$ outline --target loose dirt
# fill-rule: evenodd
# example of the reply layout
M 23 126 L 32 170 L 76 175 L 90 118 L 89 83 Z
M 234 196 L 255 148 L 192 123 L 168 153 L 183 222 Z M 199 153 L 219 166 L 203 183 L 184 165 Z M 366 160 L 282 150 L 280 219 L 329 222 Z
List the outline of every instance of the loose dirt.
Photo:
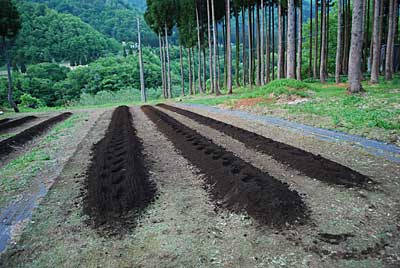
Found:
M 233 211 L 240 212 L 245 211 L 259 222 L 277 227 L 283 227 L 287 224 L 305 223 L 307 217 L 306 207 L 297 192 L 289 189 L 287 184 L 284 184 L 267 174 L 252 166 L 242 160 L 230 152 L 208 140 L 193 130 L 185 126 L 164 113 L 149 106 L 141 108 L 145 113 L 174 144 L 182 153 L 186 159 L 187 158 L 205 174 L 207 183 L 210 186 L 210 190 L 218 204 Z
M 293 168 L 298 170 L 307 176 L 329 183 L 334 184 L 343 185 L 348 187 L 361 186 L 373 182 L 369 178 L 349 168 L 325 158 L 320 155 L 316 155 L 298 148 L 265 137 L 238 127 L 186 110 L 163 104 L 158 105 L 166 109 L 188 117 L 202 124 L 222 132 L 227 135 L 242 142 L 247 146 L 263 153 L 270 155 L 276 160 Z
M 34 120 L 38 118 L 35 116 L 27 116 L 22 118 L 10 121 L 4 123 L 0 123 L 0 134 L 5 132 L 9 130 L 10 129 L 20 126 L 26 123 Z
M 92 162 L 88 170 L 88 174 L 86 183 L 87 191 L 87 195 L 85 201 L 85 211 L 92 217 L 94 225 L 116 230 L 120 235 L 124 225 L 129 225 L 136 220 L 134 216 L 142 210 L 154 199 L 156 191 L 155 184 L 149 180 L 148 172 L 144 162 L 142 151 L 143 151 L 142 143 L 136 135 L 136 131 L 132 125 L 132 116 L 127 106 L 121 106 L 114 111 L 109 127 L 104 138 L 92 147 L 93 157 Z
M 0 159 L 6 156 L 10 153 L 14 151 L 18 147 L 22 146 L 34 138 L 40 135 L 54 125 L 70 117 L 72 113 L 67 112 L 51 118 L 32 127 L 18 134 L 0 142 Z

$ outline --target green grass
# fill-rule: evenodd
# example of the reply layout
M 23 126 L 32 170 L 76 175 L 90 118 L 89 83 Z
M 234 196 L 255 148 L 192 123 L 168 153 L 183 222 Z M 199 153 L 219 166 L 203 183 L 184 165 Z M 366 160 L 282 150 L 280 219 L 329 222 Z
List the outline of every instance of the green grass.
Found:
M 323 128 L 333 129 L 394 143 L 399 142 L 397 138 L 400 134 L 400 81 L 397 76 L 396 79 L 390 82 L 381 81 L 381 84 L 370 85 L 366 82 L 362 84 L 366 92 L 358 95 L 349 95 L 344 84 L 338 85 L 332 82 L 324 84 L 316 82 L 305 82 L 285 79 L 273 81 L 266 86 L 260 87 L 235 89 L 233 95 L 211 96 L 193 96 L 183 98 L 182 102 L 216 106 L 223 105 L 232 108 L 237 100 L 251 98 L 264 98 L 270 101 L 262 102 L 257 105 L 264 113 Z M 277 102 L 284 95 L 295 95 L 301 98 L 307 98 L 308 101 L 294 105 Z
M 57 148 L 55 143 L 61 136 L 70 134 L 66 130 L 71 129 L 75 126 L 76 122 L 80 119 L 81 115 L 73 115 L 68 119 L 55 126 L 44 138 L 42 141 L 29 152 L 14 159 L 0 169 L 0 208 L 2 207 L 17 197 L 17 195 L 21 193 L 30 186 L 33 178 L 43 169 L 47 162 L 52 160 L 51 154 L 51 150 L 56 150 Z M 52 146 L 45 146 L 50 145 Z

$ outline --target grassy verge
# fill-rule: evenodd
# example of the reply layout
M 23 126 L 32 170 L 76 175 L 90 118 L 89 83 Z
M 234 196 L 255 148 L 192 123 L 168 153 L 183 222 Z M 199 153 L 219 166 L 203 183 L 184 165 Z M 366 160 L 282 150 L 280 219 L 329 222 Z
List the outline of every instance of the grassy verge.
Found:
M 11 201 L 15 199 L 31 185 L 32 181 L 40 172 L 44 170 L 46 165 L 51 161 L 57 159 L 53 159 L 53 152 L 61 148 L 57 145 L 57 140 L 61 137 L 69 134 L 76 123 L 83 115 L 74 115 L 65 121 L 55 126 L 37 146 L 33 147 L 31 151 L 16 158 L 0 169 L 0 208 L 3 207 Z
M 366 93 L 358 95 L 349 95 L 346 90 L 346 84 L 338 84 L 330 83 L 324 84 L 291 80 L 281 80 L 272 82 L 265 86 L 252 89 L 246 88 L 236 89 L 234 95 L 208 96 L 185 97 L 182 101 L 188 103 L 195 103 L 209 105 L 220 105 L 228 108 L 241 109 L 267 115 L 271 115 L 314 126 L 346 132 L 400 145 L 400 82 L 396 80 L 392 82 L 375 85 L 363 84 Z M 256 103 L 248 100 L 258 98 Z M 244 100 L 249 101 L 247 105 Z

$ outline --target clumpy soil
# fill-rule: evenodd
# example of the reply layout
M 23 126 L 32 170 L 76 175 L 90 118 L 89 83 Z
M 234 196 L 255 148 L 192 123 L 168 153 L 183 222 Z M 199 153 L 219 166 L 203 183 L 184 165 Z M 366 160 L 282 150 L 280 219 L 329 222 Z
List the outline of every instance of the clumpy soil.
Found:
M 164 113 L 149 106 L 146 106 L 142 108 L 145 113 L 174 144 L 180 150 L 184 156 L 200 169 L 205 175 L 207 183 L 212 193 L 218 204 L 233 211 L 240 212 L 245 211 L 252 217 L 261 223 L 271 225 L 277 227 L 283 227 L 290 224 L 304 223 L 307 217 L 306 207 L 297 192 L 289 189 L 287 184 L 282 183 L 274 178 L 245 162 L 230 152 L 208 140 L 195 131 L 185 126 Z
M 109 127 L 104 138 L 93 146 L 93 157 L 92 162 L 88 170 L 86 185 L 87 189 L 87 195 L 85 201 L 85 211 L 91 216 L 95 226 L 102 226 L 108 229 L 114 229 L 121 233 L 122 229 L 121 226 L 126 225 L 134 220 L 134 215 L 145 208 L 154 198 L 156 191 L 155 184 L 149 180 L 148 172 L 144 162 L 142 151 L 143 151 L 142 143 L 136 135 L 136 131 L 132 125 L 132 116 L 127 106 L 121 106 L 114 111 Z
M 51 118 L 32 127 L 18 134 L 0 142 L 0 159 L 12 152 L 18 147 L 21 146 L 30 141 L 34 138 L 40 135 L 56 124 L 69 118 L 73 113 L 66 112 Z
M 0 133 L 2 133 L 9 130 L 10 129 L 20 126 L 26 123 L 34 120 L 38 118 L 35 116 L 27 116 L 22 118 L 10 121 L 5 119 L 3 119 L 7 121 L 3 122 L 0 122 Z
M 227 135 L 242 142 L 248 147 L 271 156 L 276 160 L 293 168 L 298 170 L 307 176 L 332 184 L 343 185 L 347 187 L 364 186 L 373 181 L 368 177 L 340 164 L 325 158 L 320 155 L 316 155 L 293 146 L 276 141 L 238 127 L 186 110 L 163 104 L 158 106 L 185 116 L 201 124 L 205 125 L 222 132 Z

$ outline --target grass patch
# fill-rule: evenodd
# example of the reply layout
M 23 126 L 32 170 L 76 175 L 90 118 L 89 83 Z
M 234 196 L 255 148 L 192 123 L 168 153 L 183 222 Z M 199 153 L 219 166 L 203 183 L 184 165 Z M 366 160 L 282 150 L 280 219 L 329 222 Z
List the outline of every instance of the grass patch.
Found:
M 183 98 L 183 102 L 216 106 L 221 104 L 232 108 L 237 100 L 249 98 L 267 98 L 272 101 L 261 102 L 256 106 L 262 106 L 263 113 L 285 118 L 302 123 L 324 128 L 333 129 L 394 143 L 399 142 L 396 137 L 400 136 L 400 80 L 397 76 L 393 81 L 372 85 L 364 81 L 363 86 L 366 92 L 360 95 L 348 95 L 347 90 L 347 84 L 338 85 L 333 82 L 324 84 L 314 81 L 306 82 L 289 79 L 275 80 L 264 86 L 252 89 L 242 88 L 235 89 L 233 95 L 213 96 L 200 96 Z M 309 100 L 295 105 L 277 102 L 280 97 L 295 95 Z
M 14 159 L 0 169 L 0 207 L 3 207 L 11 201 L 17 198 L 17 195 L 21 193 L 28 188 L 31 183 L 33 178 L 43 169 L 47 162 L 52 160 L 51 154 L 51 150 L 58 150 L 58 149 L 55 143 L 60 137 L 71 134 L 71 131 L 66 131 L 73 128 L 78 120 L 83 116 L 81 115 L 73 115 L 68 119 L 58 124 L 41 140 L 37 146 L 33 147 L 31 151 Z

